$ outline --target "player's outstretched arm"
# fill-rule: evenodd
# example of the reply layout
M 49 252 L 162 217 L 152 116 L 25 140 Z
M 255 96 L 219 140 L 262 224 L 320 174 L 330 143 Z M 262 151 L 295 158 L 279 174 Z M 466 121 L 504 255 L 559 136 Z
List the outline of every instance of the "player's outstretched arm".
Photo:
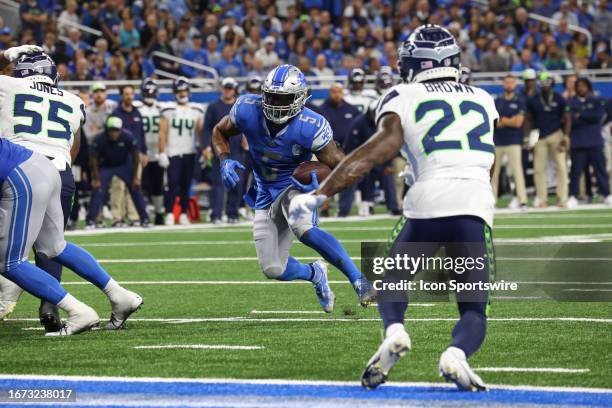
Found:
M 43 49 L 41 47 L 34 45 L 23 45 L 21 46 L 13 47 L 6 50 L 0 52 L 0 70 L 2 70 L 8 66 L 8 65 L 16 60 L 23 54 L 29 54 L 37 52 L 43 52 Z
M 233 123 L 227 114 L 213 129 L 211 143 L 216 156 L 222 161 L 229 156 L 230 150 L 229 137 L 236 136 L 242 133 L 240 129 Z
M 319 151 L 315 153 L 318 160 L 333 169 L 344 159 L 345 155 L 343 151 L 338 146 L 334 141 L 330 141 L 324 148 Z
M 370 137 L 367 142 L 362 145 L 347 156 L 336 166 L 332 172 L 325 180 L 315 194 L 329 197 L 355 183 L 373 168 L 376 164 L 381 164 L 393 158 L 400 149 L 403 143 L 403 132 L 400 117 L 394 113 L 387 113 L 379 121 L 378 128 L 375 134 Z

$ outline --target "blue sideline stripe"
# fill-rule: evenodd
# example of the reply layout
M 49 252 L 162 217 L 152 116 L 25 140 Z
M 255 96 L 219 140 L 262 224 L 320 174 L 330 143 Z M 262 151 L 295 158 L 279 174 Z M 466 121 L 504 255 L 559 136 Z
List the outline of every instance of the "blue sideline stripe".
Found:
M 0 389 L 33 388 L 57 388 L 74 389 L 80 395 L 92 393 L 125 394 L 134 394 L 157 395 L 166 397 L 174 395 L 181 396 L 219 396 L 232 397 L 247 396 L 289 398 L 302 397 L 328 399 L 387 400 L 438 401 L 470 402 L 475 405 L 496 403 L 503 404 L 575 405 L 612 407 L 612 391 L 608 392 L 595 393 L 574 391 L 566 392 L 531 390 L 497 389 L 482 393 L 471 393 L 461 392 L 453 388 L 429 386 L 384 386 L 374 391 L 368 391 L 357 385 L 270 384 L 230 383 L 219 382 L 203 383 L 175 382 L 134 382 L 108 381 L 73 381 L 41 379 L 2 379 L 0 383 Z

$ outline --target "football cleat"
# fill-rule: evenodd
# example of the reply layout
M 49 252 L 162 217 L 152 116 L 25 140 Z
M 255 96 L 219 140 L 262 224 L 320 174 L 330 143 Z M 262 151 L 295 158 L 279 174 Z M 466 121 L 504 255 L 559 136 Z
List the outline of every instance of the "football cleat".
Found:
M 20 287 L 11 281 L 7 279 L 0 275 L 0 320 L 3 320 L 9 316 L 14 310 L 16 306 L 17 302 L 23 291 Z
M 444 377 L 447 381 L 453 382 L 460 390 L 467 391 L 486 391 L 487 389 L 482 379 L 470 368 L 464 351 L 456 347 L 449 347 L 442 353 L 439 364 L 439 369 L 440 375 Z
M 167 213 L 165 217 L 165 225 L 167 226 L 171 226 L 175 224 L 175 220 L 174 215 L 173 213 Z
M 311 264 L 315 271 L 315 276 L 312 282 L 321 306 L 326 313 L 332 313 L 334 308 L 335 300 L 335 296 L 328 283 L 327 274 L 327 266 L 324 261 L 319 260 Z
M 99 317 L 95 310 L 85 304 L 81 304 L 82 307 L 76 312 L 70 313 L 62 326 L 56 331 L 46 333 L 46 336 L 52 337 L 55 336 L 70 336 L 90 330 L 98 326 L 100 322 Z
M 376 300 L 377 293 L 372 284 L 371 284 L 364 276 L 353 283 L 353 287 L 359 298 L 360 305 L 363 307 L 366 307 L 371 304 Z
M 190 225 L 190 221 L 186 213 L 181 213 L 179 217 L 179 225 Z
M 104 328 L 107 330 L 118 330 L 124 328 L 125 322 L 128 318 L 131 315 L 142 307 L 143 303 L 143 299 L 137 294 L 126 289 L 122 289 L 124 292 L 120 299 L 111 300 L 112 310 L 111 316 L 109 321 Z
M 60 317 L 59 310 L 57 306 L 49 302 L 41 301 L 39 309 L 39 319 L 41 324 L 44 328 L 47 333 L 60 331 L 62 327 L 62 322 Z
M 387 336 L 377 351 L 369 361 L 362 375 L 361 380 L 362 386 L 368 389 L 373 389 L 386 382 L 390 370 L 411 348 L 411 341 L 409 336 L 403 328 L 397 331 L 389 336 Z

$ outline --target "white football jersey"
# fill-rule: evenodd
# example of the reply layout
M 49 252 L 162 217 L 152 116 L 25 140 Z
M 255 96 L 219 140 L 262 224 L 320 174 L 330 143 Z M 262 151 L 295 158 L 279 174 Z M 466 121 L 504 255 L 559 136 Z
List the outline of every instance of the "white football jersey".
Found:
M 375 90 L 371 89 L 363 89 L 360 93 L 355 93 L 347 92 L 344 96 L 344 101 L 358 108 L 361 113 L 365 113 L 372 102 L 378 99 L 378 95 Z
M 72 163 L 70 152 L 75 136 L 85 119 L 85 109 L 83 101 L 77 96 L 65 90 L 62 90 L 45 83 L 35 82 L 27 78 L 15 78 L 7 76 L 0 76 L 0 127 L 2 135 L 13 142 L 28 148 L 45 156 L 54 158 L 53 163 L 59 170 L 63 170 Z
M 199 120 L 203 120 L 204 114 L 204 109 L 199 104 L 193 103 L 189 103 L 182 105 L 176 102 L 172 102 L 165 105 L 161 110 L 161 115 L 168 120 L 168 137 L 166 149 L 166 154 L 170 157 L 185 154 L 191 154 L 196 152 L 197 135 L 196 126 Z
M 134 105 L 138 110 L 142 116 L 142 120 L 145 137 L 145 141 L 147 146 L 149 161 L 157 161 L 157 156 L 159 152 L 159 134 L 161 111 L 165 106 L 162 102 L 156 102 L 152 105 L 148 105 L 140 101 L 135 101 Z
M 493 221 L 494 199 L 490 183 L 490 169 L 494 161 L 494 148 L 493 139 L 494 121 L 499 117 L 492 97 L 483 89 L 454 82 L 432 82 L 395 85 L 383 96 L 377 107 L 377 122 L 386 113 L 395 113 L 400 117 L 404 134 L 404 150 L 414 173 L 415 183 L 409 190 L 404 201 L 404 214 L 410 218 L 434 218 L 458 215 L 473 215 L 481 218 L 491 225 Z

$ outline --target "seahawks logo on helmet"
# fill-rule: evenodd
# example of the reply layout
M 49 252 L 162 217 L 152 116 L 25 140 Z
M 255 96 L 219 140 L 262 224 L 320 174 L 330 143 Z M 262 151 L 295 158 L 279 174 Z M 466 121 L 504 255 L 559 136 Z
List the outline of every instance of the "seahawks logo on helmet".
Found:
M 460 75 L 460 48 L 452 34 L 444 28 L 437 25 L 427 24 L 416 29 L 404 42 L 398 50 L 400 75 L 405 82 L 420 82 L 437 79 L 451 79 L 458 82 Z
M 149 78 L 145 78 L 142 83 L 141 88 L 141 96 L 144 103 L 148 105 L 152 105 L 157 100 L 158 92 L 158 88 L 157 84 L 153 79 Z
M 185 77 L 181 76 L 176 78 L 173 82 L 173 91 L 175 95 L 175 98 L 179 104 L 186 104 L 189 100 L 189 95 L 185 96 L 179 96 L 178 94 L 183 91 L 190 91 L 190 85 L 188 79 Z
M 14 77 L 19 78 L 36 77 L 36 81 L 47 83 L 56 87 L 59 79 L 56 65 L 52 59 L 44 52 L 36 52 L 38 53 L 26 54 L 19 57 L 15 64 L 13 72 Z

